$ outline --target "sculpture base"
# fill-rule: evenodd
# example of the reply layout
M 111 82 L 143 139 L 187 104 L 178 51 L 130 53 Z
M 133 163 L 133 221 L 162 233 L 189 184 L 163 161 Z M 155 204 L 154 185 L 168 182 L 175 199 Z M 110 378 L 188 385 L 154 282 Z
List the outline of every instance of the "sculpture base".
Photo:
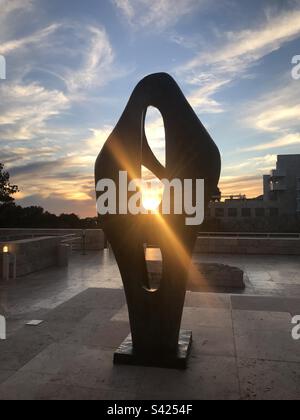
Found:
M 134 354 L 133 350 L 132 339 L 131 334 L 127 337 L 115 353 L 114 356 L 114 364 L 119 365 L 125 365 L 153 367 L 167 368 L 172 369 L 186 369 L 189 356 L 192 344 L 192 331 L 180 331 L 178 350 L 177 355 L 173 356 L 157 358 L 157 357 Z

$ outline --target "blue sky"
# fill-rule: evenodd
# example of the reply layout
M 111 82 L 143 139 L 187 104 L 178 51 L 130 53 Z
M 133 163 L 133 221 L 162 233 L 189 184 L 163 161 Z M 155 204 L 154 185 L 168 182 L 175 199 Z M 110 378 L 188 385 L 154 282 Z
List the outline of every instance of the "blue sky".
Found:
M 160 71 L 169 72 L 177 81 L 219 147 L 222 155 L 223 166 L 220 186 L 224 193 L 246 193 L 250 198 L 260 194 L 262 187 L 261 175 L 274 167 L 277 154 L 299 153 L 300 139 L 300 82 L 291 77 L 292 57 L 300 54 L 300 0 L 220 0 L 216 2 L 204 0 L 0 0 L 0 52 L 7 60 L 7 80 L 0 80 L 0 158 L 11 173 L 13 182 L 19 185 L 18 203 L 25 205 L 40 205 L 55 213 L 74 212 L 84 216 L 95 216 L 93 167 L 96 157 L 119 117 L 136 83 L 147 74 Z M 147 133 L 155 153 L 162 159 L 163 137 L 164 133 L 161 119 L 157 112 L 149 111 L 147 122 Z

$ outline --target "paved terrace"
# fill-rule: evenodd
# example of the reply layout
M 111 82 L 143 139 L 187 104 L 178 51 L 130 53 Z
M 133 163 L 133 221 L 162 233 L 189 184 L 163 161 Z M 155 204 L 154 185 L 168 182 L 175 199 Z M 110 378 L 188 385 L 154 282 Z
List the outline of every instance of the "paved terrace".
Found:
M 243 294 L 188 292 L 182 327 L 193 329 L 194 341 L 189 368 L 185 371 L 168 370 L 139 367 L 113 366 L 112 361 L 113 352 L 129 333 L 129 327 L 125 301 L 118 270 L 113 256 L 107 251 L 85 255 L 74 254 L 68 269 L 55 268 L 20 278 L 16 282 L 0 283 L 0 313 L 7 317 L 8 339 L 0 342 L 0 399 L 300 399 L 300 341 L 294 341 L 291 336 L 291 317 L 300 312 L 300 257 L 223 255 L 196 256 L 197 261 L 224 263 L 240 267 L 245 270 L 247 287 Z M 44 320 L 37 328 L 24 325 L 31 320 Z M 153 251 L 148 258 L 156 258 Z

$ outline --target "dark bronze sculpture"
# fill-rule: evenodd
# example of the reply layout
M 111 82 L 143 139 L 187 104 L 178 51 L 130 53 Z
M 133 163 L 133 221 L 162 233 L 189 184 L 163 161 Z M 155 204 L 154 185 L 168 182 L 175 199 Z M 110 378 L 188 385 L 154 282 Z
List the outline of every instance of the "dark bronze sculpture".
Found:
M 168 367 L 185 367 L 187 354 L 191 343 L 191 332 L 180 332 L 180 327 L 186 291 L 186 284 L 198 227 L 185 225 L 185 215 L 141 215 L 108 214 L 100 218 L 102 226 L 113 249 L 121 274 L 127 299 L 132 336 L 126 340 L 115 355 L 115 363 L 126 363 Z M 141 178 L 141 170 L 142 164 L 161 179 L 205 179 L 205 204 L 217 189 L 221 165 L 218 149 L 172 77 L 163 73 L 149 75 L 137 85 L 118 123 L 98 156 L 95 169 L 96 184 L 103 179 L 112 179 L 118 185 L 119 171 L 128 171 L 128 182 L 136 178 Z M 166 138 L 166 167 L 161 165 L 149 147 L 144 129 L 146 112 L 149 106 L 155 107 L 161 112 L 164 121 Z M 156 240 L 161 250 L 163 261 L 163 269 L 159 290 L 151 290 L 144 249 L 150 231 L 156 233 Z

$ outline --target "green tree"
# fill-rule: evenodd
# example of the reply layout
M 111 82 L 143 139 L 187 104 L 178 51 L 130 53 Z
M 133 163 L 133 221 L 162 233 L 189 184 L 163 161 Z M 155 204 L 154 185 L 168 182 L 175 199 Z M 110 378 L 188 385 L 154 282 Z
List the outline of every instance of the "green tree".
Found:
M 19 191 L 18 186 L 10 184 L 10 176 L 8 172 L 4 170 L 4 166 L 1 162 L 0 165 L 0 205 L 14 202 L 14 198 L 12 196 L 18 192 Z

